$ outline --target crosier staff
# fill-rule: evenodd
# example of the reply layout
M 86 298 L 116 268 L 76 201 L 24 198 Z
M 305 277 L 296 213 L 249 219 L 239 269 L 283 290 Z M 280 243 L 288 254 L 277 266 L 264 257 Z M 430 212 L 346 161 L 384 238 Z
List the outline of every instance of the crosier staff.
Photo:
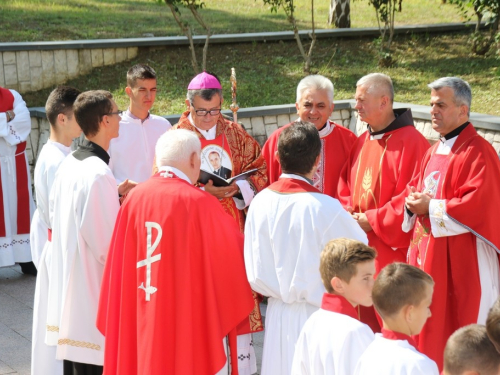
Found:
M 237 83 L 235 69 L 231 67 L 231 78 L 230 76 L 231 85 L 232 103 L 230 106 L 230 108 L 233 113 L 233 122 L 237 123 L 237 112 L 239 108 L 236 97 L 237 87 Z

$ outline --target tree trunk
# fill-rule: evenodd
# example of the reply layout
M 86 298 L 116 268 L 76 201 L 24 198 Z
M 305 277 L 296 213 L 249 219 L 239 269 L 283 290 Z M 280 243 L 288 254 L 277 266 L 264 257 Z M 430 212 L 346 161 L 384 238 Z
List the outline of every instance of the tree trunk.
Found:
M 330 0 L 330 5 L 329 18 L 328 22 L 330 25 L 333 24 L 338 28 L 351 28 L 350 13 L 350 0 Z

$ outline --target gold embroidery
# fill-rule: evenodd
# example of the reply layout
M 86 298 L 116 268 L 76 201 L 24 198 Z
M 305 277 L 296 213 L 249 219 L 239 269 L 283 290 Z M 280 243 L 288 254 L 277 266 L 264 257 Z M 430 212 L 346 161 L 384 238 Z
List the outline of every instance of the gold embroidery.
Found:
M 365 171 L 363 178 L 362 186 L 365 191 L 369 190 L 371 188 L 372 182 L 372 168 L 367 168 Z
M 47 325 L 46 328 L 47 331 L 52 332 L 59 332 L 59 327 L 57 326 L 53 326 Z
M 68 345 L 78 347 L 91 349 L 100 351 L 101 349 L 100 345 L 90 343 L 82 341 L 78 341 L 69 339 L 61 339 L 59 340 L 58 341 L 58 345 Z
M 254 302 L 254 308 L 250 314 L 249 316 L 249 320 L 250 328 L 251 332 L 257 332 L 263 330 L 262 318 L 260 310 L 259 301 L 259 299 L 254 291 L 252 291 Z

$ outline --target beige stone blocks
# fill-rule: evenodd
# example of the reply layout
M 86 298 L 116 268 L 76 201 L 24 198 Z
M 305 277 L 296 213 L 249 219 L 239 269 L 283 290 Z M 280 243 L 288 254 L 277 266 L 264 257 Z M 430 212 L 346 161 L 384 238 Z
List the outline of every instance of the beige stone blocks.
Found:
M 137 57 L 138 47 L 125 48 L 87 49 L 69 49 L 40 51 L 36 50 L 14 52 L 10 51 L 0 52 L 0 86 L 14 89 L 22 93 L 39 90 L 59 84 L 63 84 L 69 80 L 90 72 L 92 68 L 119 63 Z
M 291 122 L 290 117 L 291 116 L 287 114 L 277 115 L 277 123 L 278 127 L 281 127 Z
M 263 117 L 258 116 L 260 117 L 255 117 L 251 118 L 252 132 L 254 137 L 261 136 L 265 136 L 266 134 L 265 128 L 264 125 L 264 121 Z
M 68 78 L 71 79 L 75 78 L 79 76 L 79 55 L 78 50 L 74 49 L 76 50 L 66 50 L 67 68 L 68 74 Z
M 103 61 L 106 66 L 115 64 L 116 60 L 115 53 L 115 49 L 103 49 Z

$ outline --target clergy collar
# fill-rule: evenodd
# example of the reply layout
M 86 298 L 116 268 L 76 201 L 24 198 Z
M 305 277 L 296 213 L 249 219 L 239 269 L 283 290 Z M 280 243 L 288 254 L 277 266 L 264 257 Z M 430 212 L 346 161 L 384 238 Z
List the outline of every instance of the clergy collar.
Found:
M 320 138 L 323 138 L 330 134 L 333 129 L 335 126 L 335 124 L 331 122 L 330 121 L 329 119 L 321 129 L 318 130 Z
M 207 130 L 205 130 L 201 129 L 195 125 L 191 115 L 191 113 L 189 113 L 188 118 L 189 121 L 192 126 L 195 127 L 206 140 L 212 140 L 216 138 L 217 123 L 211 128 Z
M 416 349 L 418 347 L 412 337 L 403 333 L 398 332 L 383 328 L 381 328 L 381 332 L 383 337 L 390 340 L 405 340 Z
M 125 113 L 125 115 L 126 115 L 132 119 L 141 121 L 141 123 L 143 123 L 150 118 L 150 114 L 148 111 L 148 116 L 143 120 L 133 114 L 130 110 L 130 108 L 129 107 Z
M 367 124 L 367 128 L 369 132 L 370 136 L 375 136 L 387 133 L 388 132 L 393 131 L 406 126 L 414 126 L 413 120 L 411 112 L 411 109 L 403 108 L 398 109 L 394 109 L 393 111 L 396 118 L 388 126 L 381 130 L 373 132 L 369 124 Z
M 99 158 L 108 165 L 109 163 L 110 157 L 108 153 L 100 146 L 96 143 L 92 142 L 85 138 L 83 142 L 79 145 L 77 149 L 73 154 L 76 159 L 82 161 L 89 157 L 95 156 Z
M 342 296 L 328 293 L 324 293 L 321 306 L 322 309 L 342 314 L 349 316 L 354 319 L 358 320 L 358 314 L 355 308 Z
M 440 141 L 444 143 L 446 141 L 458 136 L 469 124 L 469 121 L 466 122 L 453 130 L 447 134 L 441 137 L 440 136 Z
M 280 176 L 280 178 L 285 178 L 298 179 L 306 182 L 310 184 L 311 185 L 313 185 L 313 180 L 307 178 L 307 177 L 300 175 L 288 173 L 284 173 L 284 171 Z
M 158 171 L 159 173 L 164 172 L 171 173 L 175 175 L 177 177 L 187 182 L 191 185 L 193 185 L 193 184 L 190 180 L 185 173 L 178 169 L 174 167 L 170 166 L 163 166 L 158 169 Z

